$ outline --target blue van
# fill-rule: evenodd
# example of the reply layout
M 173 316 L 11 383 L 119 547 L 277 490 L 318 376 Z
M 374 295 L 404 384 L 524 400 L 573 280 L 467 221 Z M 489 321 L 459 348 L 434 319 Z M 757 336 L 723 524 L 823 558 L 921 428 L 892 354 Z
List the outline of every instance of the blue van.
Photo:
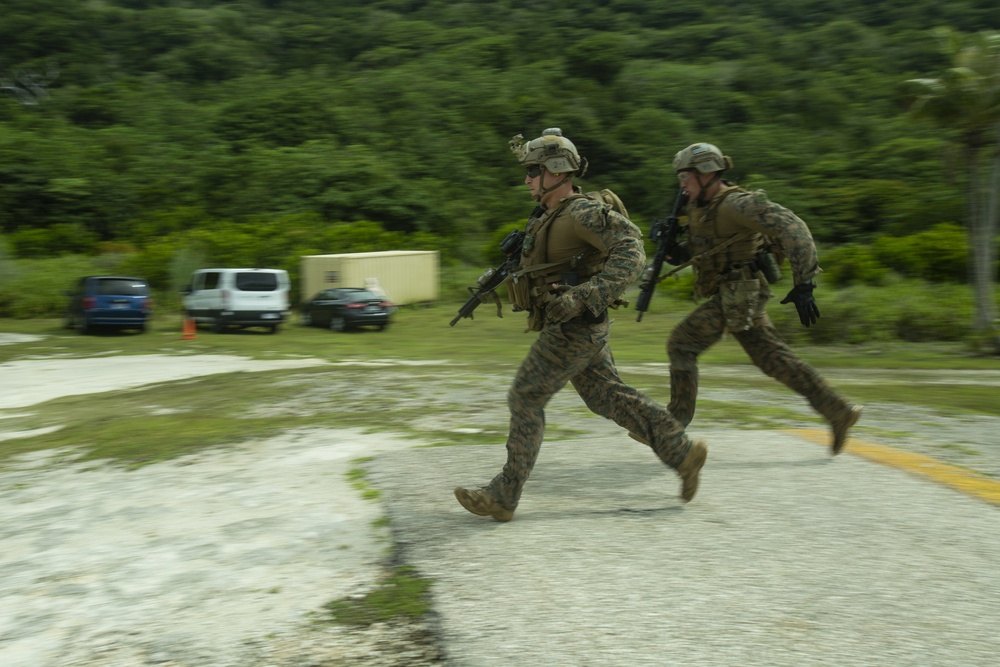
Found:
M 66 321 L 66 328 L 72 328 L 83 334 L 93 333 L 97 327 L 123 329 L 134 329 L 144 333 L 152 313 L 152 304 L 148 282 L 140 278 L 124 276 L 87 276 L 77 280 L 71 290 L 67 291 L 69 298 Z

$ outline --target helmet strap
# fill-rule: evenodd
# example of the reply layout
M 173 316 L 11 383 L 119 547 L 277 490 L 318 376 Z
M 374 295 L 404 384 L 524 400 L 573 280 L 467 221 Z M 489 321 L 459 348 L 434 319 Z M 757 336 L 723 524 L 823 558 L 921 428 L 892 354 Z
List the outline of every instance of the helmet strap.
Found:
M 557 189 L 567 181 L 568 181 L 572 173 L 573 172 L 566 172 L 564 176 L 553 185 L 547 188 L 545 186 L 545 174 L 549 172 L 544 167 L 539 175 L 539 192 L 536 197 L 536 201 L 540 202 L 545 195 Z
M 708 203 L 705 199 L 705 194 L 708 189 L 722 178 L 723 172 L 721 171 L 713 172 L 713 176 L 708 183 L 704 184 L 701 183 L 700 178 L 701 172 L 695 172 L 697 178 L 700 186 L 699 195 L 695 203 L 700 208 L 704 208 Z

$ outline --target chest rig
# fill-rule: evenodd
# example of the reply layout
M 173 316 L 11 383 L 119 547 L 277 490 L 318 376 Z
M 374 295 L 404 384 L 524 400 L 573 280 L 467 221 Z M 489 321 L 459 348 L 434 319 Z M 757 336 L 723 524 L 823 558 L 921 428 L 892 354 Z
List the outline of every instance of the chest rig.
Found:
M 589 194 L 575 193 L 564 199 L 554 209 L 542 211 L 539 215 L 533 215 L 526 226 L 520 266 L 509 277 L 508 290 L 515 310 L 529 310 L 529 327 L 536 330 L 540 329 L 544 307 L 552 298 L 553 285 L 579 285 L 600 272 L 607 257 L 606 251 L 602 252 L 580 239 L 574 229 L 574 218 L 568 209 L 571 202 L 582 198 L 597 199 Z
M 757 270 L 753 263 L 768 241 L 764 235 L 746 228 L 742 214 L 732 207 L 722 207 L 726 198 L 735 193 L 748 193 L 744 189 L 734 186 L 725 189 L 704 208 L 694 208 L 689 211 L 688 222 L 688 246 L 697 275 L 694 287 L 696 296 L 710 296 L 716 292 L 723 281 L 753 277 Z

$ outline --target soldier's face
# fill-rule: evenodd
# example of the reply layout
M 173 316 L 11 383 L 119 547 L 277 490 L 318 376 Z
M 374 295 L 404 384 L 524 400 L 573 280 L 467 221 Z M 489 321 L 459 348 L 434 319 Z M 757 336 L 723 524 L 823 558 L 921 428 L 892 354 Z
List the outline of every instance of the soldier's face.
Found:
M 526 173 L 524 183 L 528 186 L 533 198 L 538 202 L 541 196 L 542 180 L 541 175 L 545 170 L 539 165 L 526 166 Z
M 681 187 L 691 200 L 696 200 L 701 194 L 703 190 L 703 185 L 701 181 L 701 174 L 693 170 L 685 170 L 677 173 L 678 180 Z

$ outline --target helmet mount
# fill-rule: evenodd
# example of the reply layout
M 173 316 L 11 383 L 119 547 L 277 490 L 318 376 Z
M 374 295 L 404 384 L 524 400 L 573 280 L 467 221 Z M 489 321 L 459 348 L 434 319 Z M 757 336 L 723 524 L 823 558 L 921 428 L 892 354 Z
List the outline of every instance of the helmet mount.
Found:
M 572 141 L 562 135 L 561 128 L 551 127 L 545 129 L 540 137 L 526 142 L 522 134 L 515 135 L 509 142 L 510 148 L 522 166 L 540 165 L 546 171 L 556 176 L 563 175 L 554 185 L 546 188 L 544 183 L 545 171 L 541 173 L 540 192 L 536 199 L 538 199 L 559 187 L 574 175 L 583 176 L 588 166 L 587 160 L 581 157 Z

